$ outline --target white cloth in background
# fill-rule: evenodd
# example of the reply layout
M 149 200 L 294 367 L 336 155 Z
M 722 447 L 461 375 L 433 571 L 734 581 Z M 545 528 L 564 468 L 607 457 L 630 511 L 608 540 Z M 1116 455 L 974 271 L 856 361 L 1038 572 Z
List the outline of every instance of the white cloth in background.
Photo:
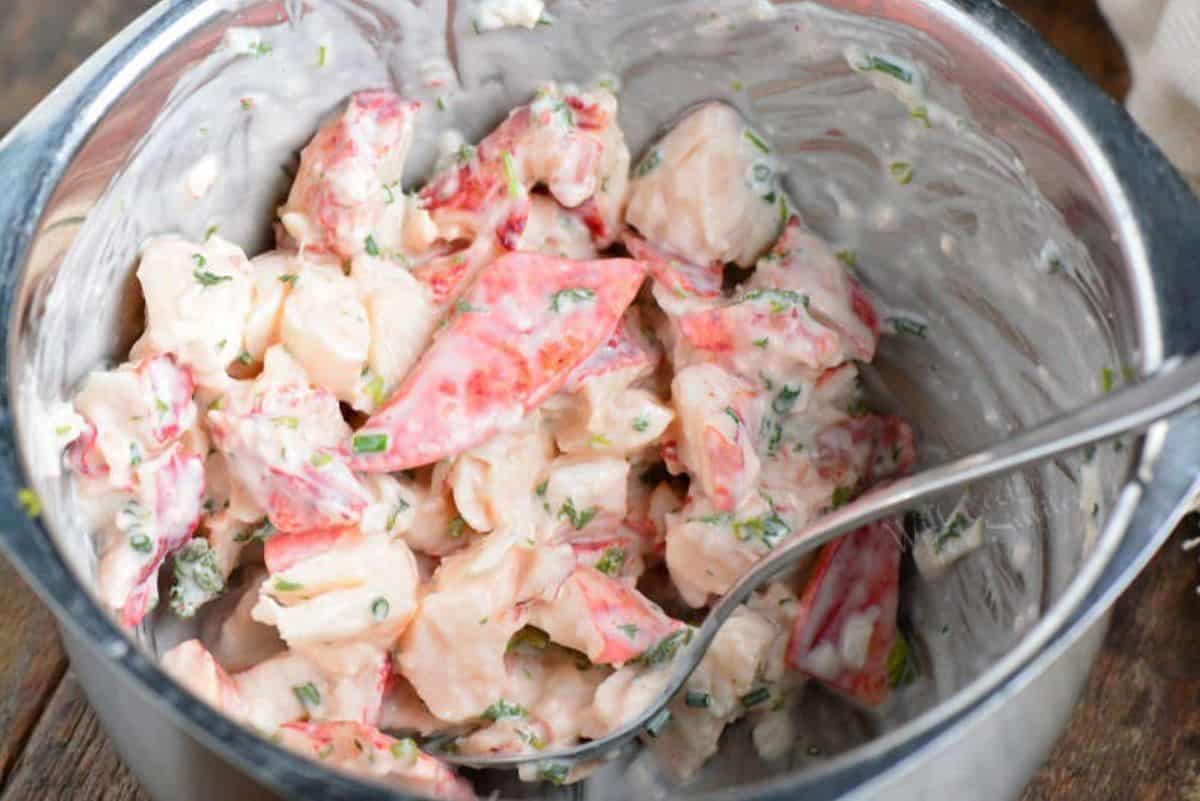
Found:
M 1133 73 L 1133 84 L 1127 104 L 1131 113 L 1190 181 L 1193 187 L 1200 191 L 1200 80 L 1200 0 L 1099 0 L 1101 6 L 1125 48 Z

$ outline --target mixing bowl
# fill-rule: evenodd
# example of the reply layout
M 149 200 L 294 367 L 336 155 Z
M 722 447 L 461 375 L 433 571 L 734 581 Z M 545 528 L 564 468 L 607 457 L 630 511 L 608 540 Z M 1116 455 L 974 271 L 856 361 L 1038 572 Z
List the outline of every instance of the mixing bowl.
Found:
M 46 437 L 47 406 L 66 397 L 87 370 L 123 356 L 141 326 L 133 268 L 143 239 L 170 230 L 200 239 L 212 225 L 252 253 L 269 246 L 272 212 L 288 185 L 298 151 L 322 118 L 355 89 L 387 86 L 426 102 L 406 186 L 429 174 L 437 131 L 452 126 L 475 140 L 545 80 L 620 83 L 621 122 L 635 155 L 689 105 L 718 98 L 738 106 L 775 144 L 793 202 L 811 226 L 834 243 L 891 317 L 920 319 L 925 332 L 888 335 L 867 384 L 876 401 L 913 420 L 926 463 L 972 449 L 1094 396 L 1128 376 L 1200 347 L 1200 283 L 1188 262 L 1200 249 L 1200 208 L 1183 181 L 1122 111 L 1002 7 L 987 0 L 838 0 L 771 4 L 748 0 L 670 0 L 654 3 L 559 0 L 537 29 L 476 32 L 474 2 L 181 0 L 157 5 L 87 62 L 0 143 L 0 230 L 6 407 L 0 419 L 0 545 L 58 616 L 76 672 L 122 754 L 157 799 L 267 798 L 392 799 L 396 792 L 304 762 L 216 714 L 161 673 L 152 656 L 189 633 L 162 613 L 131 635 L 121 631 L 92 595 L 96 556 L 71 485 Z M 712 764 L 690 785 L 675 784 L 646 752 L 616 760 L 583 785 L 562 789 L 517 784 L 501 773 L 477 777 L 479 790 L 524 797 L 1004 799 L 1016 795 L 1058 734 L 1080 690 L 1104 630 L 1107 608 L 1169 533 L 1194 490 L 1200 418 L 1189 414 L 1146 435 L 969 489 L 965 508 L 986 520 L 987 544 L 936 578 L 907 570 L 901 613 L 920 675 L 883 710 L 869 715 L 812 689 L 799 709 L 796 744 L 784 758 L 764 763 L 735 728 Z M 24 487 L 41 497 L 41 515 L 28 518 L 17 499 Z

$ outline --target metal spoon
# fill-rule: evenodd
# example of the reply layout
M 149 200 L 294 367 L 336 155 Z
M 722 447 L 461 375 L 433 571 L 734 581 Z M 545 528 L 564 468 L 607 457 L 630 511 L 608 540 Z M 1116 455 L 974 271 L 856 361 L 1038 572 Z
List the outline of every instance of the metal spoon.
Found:
M 1045 460 L 1061 454 L 1145 428 L 1200 401 L 1200 356 L 1168 360 L 1153 376 L 1023 432 L 982 451 L 921 472 L 865 494 L 852 503 L 823 516 L 810 527 L 788 538 L 740 578 L 711 610 L 688 644 L 679 649 L 669 667 L 670 677 L 660 695 L 637 716 L 604 737 L 566 749 L 528 754 L 500 755 L 478 755 L 438 754 L 449 762 L 480 768 L 511 768 L 530 763 L 554 764 L 599 759 L 611 754 L 659 720 L 669 702 L 675 697 L 702 659 L 724 622 L 758 587 L 791 568 L 810 551 L 871 522 L 903 510 L 943 492 Z

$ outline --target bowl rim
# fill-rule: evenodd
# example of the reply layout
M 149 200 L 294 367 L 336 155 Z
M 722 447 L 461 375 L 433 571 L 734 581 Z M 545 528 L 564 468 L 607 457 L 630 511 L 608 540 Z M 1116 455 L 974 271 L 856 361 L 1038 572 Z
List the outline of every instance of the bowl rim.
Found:
M 1186 282 L 1182 254 L 1200 251 L 1200 236 L 1180 232 L 1179 220 L 1190 220 L 1200 230 L 1200 208 L 1184 182 L 1121 109 L 1007 9 L 990 0 L 918 0 L 965 35 L 983 41 L 995 57 L 1019 75 L 1055 115 L 1056 123 L 1071 136 L 1117 221 L 1120 244 L 1138 303 L 1142 371 L 1158 368 L 1166 347 L 1196 349 L 1200 330 L 1183 324 L 1159 299 L 1200 295 Z M 64 625 L 122 669 L 138 689 L 199 742 L 263 782 L 284 793 L 371 801 L 412 797 L 382 784 L 333 772 L 241 727 L 185 690 L 134 644 L 78 581 L 41 519 L 25 515 L 16 496 L 21 488 L 32 485 L 30 462 L 16 435 L 14 413 L 0 414 L 0 547 Z M 28 255 L 54 190 L 97 123 L 139 78 L 177 44 L 222 15 L 230 4 L 195 0 L 164 1 L 151 8 L 80 67 L 0 143 L 0 165 L 17 169 L 15 184 L 31 191 L 10 193 L 24 202 L 0 201 L 0 222 L 11 218 L 13 235 L 0 245 L 0 307 L 8 319 L 2 389 L 10 399 L 20 380 L 12 351 L 20 323 L 16 313 Z M 1138 476 L 1148 476 L 1173 429 L 1167 422 L 1153 428 L 1143 440 L 1132 479 L 1124 485 L 1091 554 L 1066 589 L 1008 653 L 949 698 L 893 730 L 814 768 L 699 796 L 709 798 L 776 797 L 903 751 L 910 755 L 1026 670 L 1039 652 L 1076 629 L 1068 627 L 1117 552 L 1145 489 Z M 1144 545 L 1138 556 L 1148 558 L 1158 543 Z M 1187 498 L 1163 498 L 1177 508 Z M 1164 262 L 1169 276 L 1151 267 Z M 1159 230 L 1165 242 L 1146 235 Z

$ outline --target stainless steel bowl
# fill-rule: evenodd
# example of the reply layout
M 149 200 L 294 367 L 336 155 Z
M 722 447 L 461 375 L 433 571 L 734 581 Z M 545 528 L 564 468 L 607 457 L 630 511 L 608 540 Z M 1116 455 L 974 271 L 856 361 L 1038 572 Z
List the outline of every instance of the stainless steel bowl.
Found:
M 250 249 L 263 246 L 288 165 L 319 119 L 353 89 L 389 84 L 422 98 L 451 97 L 446 120 L 476 138 L 545 78 L 587 81 L 609 72 L 622 79 L 622 123 L 635 151 L 694 100 L 719 97 L 737 104 L 773 141 L 788 171 L 787 188 L 812 226 L 858 256 L 858 270 L 887 308 L 928 316 L 931 337 L 887 339 L 871 388 L 918 424 L 927 461 L 976 446 L 1100 393 L 1103 371 L 1153 370 L 1165 356 L 1200 348 L 1199 283 L 1188 262 L 1200 249 L 1200 207 L 1186 185 L 1121 110 L 1002 7 L 986 0 L 854 0 L 770 5 L 749 0 L 671 0 L 655 3 L 558 0 L 550 27 L 475 35 L 469 22 L 473 4 L 355 0 L 291 2 L 181 0 L 158 5 L 88 61 L 0 144 L 0 172 L 9 182 L 0 202 L 0 301 L 7 316 L 6 411 L 0 418 L 0 545 L 57 614 L 80 680 L 126 759 L 158 799 L 263 798 L 392 799 L 396 793 L 304 762 L 226 720 L 180 689 L 156 667 L 152 653 L 180 634 L 162 618 L 130 640 L 97 605 L 90 590 L 95 558 L 70 488 L 40 436 L 45 404 L 65 396 L 86 370 L 123 352 L 140 317 L 131 274 L 141 238 L 168 229 L 199 237 L 211 223 Z M 1004 799 L 1016 795 L 1060 730 L 1086 677 L 1113 602 L 1168 534 L 1194 491 L 1200 416 L 1190 415 L 1157 427 L 1145 439 L 1099 450 L 1095 479 L 1084 480 L 1083 457 L 1059 461 L 970 492 L 969 504 L 989 522 L 990 543 L 938 580 L 906 576 L 904 619 L 919 646 L 924 678 L 869 721 L 815 695 L 800 721 L 802 739 L 786 760 L 760 763 L 736 734 L 697 783 L 682 788 L 662 779 L 647 756 L 612 766 L 574 793 L 587 797 Z M 920 74 L 921 93 L 897 95 L 885 81 L 854 70 L 866 51 L 900 58 Z M 181 189 L 189 169 L 215 153 L 225 177 L 199 200 Z M 265 27 L 270 56 L 239 56 L 223 36 L 232 25 Z M 35 488 L 46 508 L 39 519 L 26 518 L 15 497 L 21 487 Z M 410 170 L 413 181 L 428 170 L 433 141 L 425 137 Z M 324 43 L 334 58 L 317 72 L 316 53 Z

